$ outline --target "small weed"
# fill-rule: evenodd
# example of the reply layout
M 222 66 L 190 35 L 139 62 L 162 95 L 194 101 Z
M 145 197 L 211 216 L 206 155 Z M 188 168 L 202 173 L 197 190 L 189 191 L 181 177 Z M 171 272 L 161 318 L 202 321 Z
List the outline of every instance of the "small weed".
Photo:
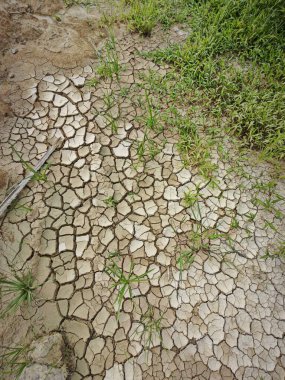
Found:
M 164 146 L 158 146 L 158 145 L 154 139 L 149 138 L 148 134 L 148 130 L 144 132 L 143 140 L 141 141 L 136 141 L 134 145 L 136 146 L 136 152 L 138 157 L 138 161 L 141 162 L 145 160 L 146 156 L 150 156 L 150 159 L 154 159 L 156 155 L 160 153 L 163 147 Z
M 29 364 L 30 363 L 27 357 L 27 354 L 29 350 L 29 346 L 20 346 L 18 347 L 2 347 L 6 350 L 5 351 L 4 353 L 0 355 L 1 362 L 1 367 L 3 367 L 2 373 L 6 375 L 13 375 L 18 379 L 24 370 Z
M 163 318 L 163 314 L 155 309 L 152 305 L 149 305 L 148 309 L 141 319 L 141 322 L 143 326 L 143 330 L 142 337 L 143 345 L 148 351 L 154 345 L 155 345 L 156 340 L 157 341 L 161 343 L 162 339 L 161 338 L 161 331 Z
M 128 87 L 122 87 L 119 91 L 119 96 L 123 97 L 127 97 L 128 96 L 130 92 L 130 88 Z
M 282 196 L 280 199 L 280 196 L 276 195 L 276 198 L 269 197 L 264 200 L 258 199 L 260 198 L 255 197 L 252 201 L 255 206 L 259 206 L 264 210 L 268 212 L 272 213 L 279 219 L 281 219 L 284 215 L 281 211 L 276 208 L 276 204 L 280 202 L 282 200 L 284 200 Z
M 154 130 L 157 124 L 157 121 L 152 102 L 150 96 L 146 91 L 145 93 L 147 108 L 147 113 L 148 113 L 146 121 L 146 125 L 149 129 Z
M 118 80 L 119 76 L 119 75 L 121 68 L 119 61 L 118 56 L 116 49 L 116 45 L 115 38 L 114 36 L 111 36 L 106 44 L 105 49 L 106 56 L 103 58 L 101 55 L 101 63 L 97 68 L 97 73 L 99 77 L 104 79 L 111 78 L 112 78 L 114 74 Z
M 136 193 L 132 192 L 128 192 L 127 194 L 127 198 L 128 196 L 134 203 L 135 199 Z
M 239 227 L 239 223 L 237 219 L 236 218 L 232 218 L 231 223 L 231 228 L 233 229 L 237 229 Z
M 66 7 L 70 7 L 76 5 L 82 5 L 87 7 L 95 4 L 95 0 L 64 0 L 64 2 L 66 6 Z
M 110 93 L 106 93 L 103 98 L 103 101 L 107 109 L 109 109 L 113 107 L 115 103 L 114 93 L 112 92 Z
M 189 190 L 184 193 L 184 195 L 183 202 L 186 207 L 192 207 L 198 200 L 199 194 L 196 190 L 196 192 Z
M 111 5 L 107 8 L 108 9 L 104 8 L 104 3 L 103 1 L 103 6 L 100 10 L 100 14 L 102 14 L 99 21 L 99 27 L 111 30 L 110 29 L 120 18 L 122 11 L 123 4 L 122 3 L 115 0 L 108 1 L 109 5 Z M 98 3 L 95 5 L 99 5 Z
M 55 14 L 53 17 L 55 21 L 60 22 L 62 21 L 60 20 L 62 20 L 60 15 L 59 14 Z
M 25 303 L 30 304 L 34 297 L 34 292 L 36 288 L 34 284 L 34 278 L 30 271 L 26 274 L 22 275 L 15 275 L 13 279 L 1 278 L 0 281 L 0 286 L 2 295 L 7 296 L 11 296 L 12 299 L 9 301 L 7 305 L 2 312 L 1 315 L 2 319 L 7 313 L 11 312 L 15 313 L 20 306 Z
M 16 201 L 18 200 L 14 200 L 10 205 L 9 207 L 10 209 L 19 210 L 24 212 L 27 213 L 32 211 L 32 208 L 28 206 L 26 205 L 28 204 L 21 204 Z
M 47 172 L 49 168 L 50 164 L 48 163 L 47 163 L 39 170 L 38 171 L 34 169 L 34 168 L 28 161 L 24 160 L 17 150 L 13 147 L 15 146 L 11 146 L 12 149 L 19 159 L 24 168 L 24 169 L 33 174 L 32 179 L 33 180 L 40 182 L 46 182 L 47 180 Z
M 125 295 L 128 293 L 130 298 L 132 298 L 132 285 L 141 283 L 142 282 L 147 281 L 148 274 L 152 271 L 147 269 L 142 275 L 137 275 L 133 273 L 134 266 L 134 262 L 132 260 L 130 268 L 129 273 L 124 273 L 124 271 L 120 268 L 115 260 L 111 258 L 109 263 L 106 267 L 105 271 L 111 278 L 113 282 L 112 287 L 118 291 L 118 293 L 115 302 L 117 313 L 116 311 L 117 319 L 124 300 Z
M 180 253 L 176 263 L 180 272 L 180 282 L 182 279 L 182 271 L 188 269 L 192 264 L 194 262 L 195 256 L 194 252 L 190 250 L 186 250 L 181 252 Z
M 109 207 L 115 207 L 118 203 L 113 196 L 111 196 L 109 197 L 104 200 L 105 204 Z
M 198 251 L 203 250 L 207 251 L 209 248 L 209 244 L 207 239 L 206 233 L 203 229 L 202 224 L 198 223 L 195 228 L 189 233 L 189 243 L 194 252 L 200 252 Z
M 86 81 L 86 86 L 91 87 L 96 87 L 98 85 L 99 81 L 100 81 L 98 77 L 93 77 Z
M 277 182 L 274 180 L 266 182 L 258 182 L 254 184 L 253 189 L 256 189 L 264 193 L 267 193 L 272 194 L 275 189 L 277 185 Z
M 117 257 L 117 258 L 120 257 L 120 252 L 118 251 L 110 251 L 112 252 L 108 252 L 108 258 L 111 259 Z
M 280 257 L 285 257 L 285 241 L 282 241 L 271 251 L 268 249 L 266 251 L 265 255 L 262 256 L 263 259 L 273 258 Z
M 124 0 L 124 2 L 127 6 L 127 9 L 123 17 L 127 22 L 130 30 L 138 32 L 145 36 L 149 36 L 151 33 L 155 25 L 159 23 L 166 28 L 170 27 L 173 23 L 182 23 L 186 21 L 190 11 L 189 0 L 174 0 L 176 1 L 168 0 Z
M 106 118 L 111 128 L 112 133 L 115 134 L 117 133 L 118 129 L 117 120 L 110 115 L 109 114 L 105 114 L 105 118 Z
M 149 36 L 157 21 L 157 14 L 158 10 L 156 6 L 156 0 L 131 0 L 126 2 L 129 3 L 130 7 L 129 11 L 125 17 L 128 23 L 128 26 L 131 31 L 135 31 L 140 33 L 145 36 Z
M 200 100 L 203 104 L 203 113 L 210 115 L 219 123 L 223 117 L 223 124 L 227 133 L 236 134 L 246 146 L 262 150 L 262 158 L 269 159 L 275 158 L 280 159 L 285 158 L 284 89 L 284 64 L 285 60 L 284 49 L 284 5 L 282 0 L 253 0 L 249 2 L 241 0 L 232 1 L 224 0 L 210 0 L 208 1 L 191 1 L 187 3 L 191 14 L 191 33 L 183 46 L 176 44 L 164 50 L 151 53 L 153 60 L 172 64 L 180 76 L 180 87 L 187 87 L 189 93 L 200 93 Z
M 255 220 L 256 214 L 257 213 L 250 212 L 245 215 L 249 222 L 253 222 Z
M 270 228 L 272 230 L 275 232 L 279 232 L 278 231 L 275 225 L 273 225 L 275 224 L 267 220 L 265 220 L 264 227 L 266 229 Z

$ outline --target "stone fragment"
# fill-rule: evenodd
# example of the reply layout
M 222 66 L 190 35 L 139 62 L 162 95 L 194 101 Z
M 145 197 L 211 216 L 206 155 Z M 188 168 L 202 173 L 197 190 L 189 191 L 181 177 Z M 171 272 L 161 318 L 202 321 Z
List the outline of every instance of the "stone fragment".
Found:
M 67 370 L 64 368 L 54 368 L 51 366 L 43 365 L 35 363 L 30 365 L 25 368 L 21 375 L 20 374 L 19 380 L 63 380 L 67 379 Z
M 64 364 L 63 361 L 63 356 L 62 351 L 64 347 L 64 342 L 61 334 L 57 333 L 52 334 L 41 338 L 31 343 L 30 348 L 31 350 L 28 355 L 32 361 L 37 363 L 42 364 L 50 365 L 56 367 L 60 367 Z

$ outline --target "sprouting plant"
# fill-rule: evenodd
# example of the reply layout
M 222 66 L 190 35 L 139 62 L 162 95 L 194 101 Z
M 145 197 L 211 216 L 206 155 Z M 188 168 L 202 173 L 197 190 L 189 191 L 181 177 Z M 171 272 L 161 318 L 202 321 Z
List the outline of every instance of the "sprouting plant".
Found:
M 127 97 L 130 91 L 130 88 L 128 87 L 122 87 L 119 92 L 119 95 L 122 97 Z
M 285 257 L 285 241 L 280 241 L 271 251 L 268 247 L 266 251 L 266 252 L 261 258 L 265 259 L 279 257 Z
M 91 87 L 96 87 L 99 82 L 99 81 L 98 77 L 93 77 L 86 81 L 86 86 Z
M 116 257 L 120 257 L 120 252 L 118 251 L 110 251 L 112 252 L 108 252 L 108 258 L 111 259 Z
M 182 279 L 182 271 L 188 269 L 194 261 L 195 257 L 195 255 L 193 251 L 191 250 L 185 250 L 181 252 L 180 253 L 176 262 L 179 270 L 180 272 L 180 282 Z
M 154 159 L 161 151 L 161 149 L 154 140 L 149 139 L 147 143 L 148 152 L 150 159 Z
M 146 90 L 145 94 L 147 109 L 147 113 L 146 126 L 150 129 L 154 130 L 157 124 L 157 120 L 153 105 L 149 94 Z
M 117 133 L 118 129 L 118 127 L 116 119 L 111 116 L 112 115 L 106 114 L 105 113 L 105 118 L 106 118 L 108 122 L 111 127 L 112 134 L 113 133 Z
M 94 0 L 64 0 L 64 2 L 66 6 L 66 7 L 70 7 L 74 5 L 80 5 L 88 7 L 88 6 L 93 5 L 94 5 Z
M 278 231 L 276 227 L 273 222 L 271 222 L 267 220 L 265 220 L 264 223 L 264 228 L 268 229 L 269 228 L 276 232 Z
M 108 94 L 108 93 L 104 95 L 103 100 L 104 103 L 107 109 L 109 109 L 113 106 L 115 101 L 114 96 L 113 94 Z
M 115 37 L 112 35 L 107 42 L 105 46 L 106 57 L 105 55 L 104 59 L 101 54 L 101 62 L 99 66 L 97 68 L 97 74 L 98 74 L 100 78 L 106 79 L 107 78 L 112 78 L 114 74 L 118 79 L 121 68 L 119 61 L 118 55 L 116 50 L 116 46 Z
M 189 240 L 191 248 L 196 252 L 205 249 L 207 250 L 209 246 L 208 241 L 206 241 L 205 237 L 206 237 L 201 223 L 198 222 L 197 224 L 194 224 L 193 228 L 194 229 L 189 232 Z
M 256 197 L 252 200 L 252 203 L 257 206 L 261 206 L 264 210 L 273 213 L 277 218 L 281 219 L 284 216 L 282 212 L 278 209 L 276 208 L 276 204 L 283 200 L 284 200 L 284 198 L 278 194 L 275 194 L 275 198 L 271 197 L 269 197 L 264 200 L 262 200 Z
M 14 152 L 18 157 L 25 170 L 33 174 L 32 179 L 33 180 L 46 182 L 47 180 L 47 172 L 49 168 L 50 164 L 48 163 L 47 163 L 39 170 L 35 170 L 34 168 L 28 161 L 24 160 L 17 150 L 11 144 L 11 147 Z
M 125 1 L 126 3 L 130 2 L 130 8 L 128 13 L 125 17 L 128 22 L 128 26 L 131 31 L 136 31 L 140 33 L 145 36 L 149 36 L 156 23 L 157 16 L 158 12 L 156 1 L 152 0 L 133 0 L 131 1 Z
M 27 206 L 23 204 L 16 204 L 15 209 L 19 209 L 24 211 L 27 212 L 31 212 L 32 210 L 32 208 Z
M 233 219 L 232 217 L 231 224 L 231 228 L 235 229 L 239 227 L 239 223 L 237 219 L 234 217 Z
M 199 193 L 198 194 L 197 190 L 194 192 L 190 190 L 189 190 L 184 193 L 183 202 L 186 207 L 191 207 L 198 201 Z
M 127 195 L 132 201 L 136 201 L 135 200 L 136 193 L 131 191 L 127 193 Z
M 214 163 L 208 160 L 208 157 L 206 157 L 204 161 L 204 158 L 198 165 L 199 170 L 199 174 L 205 178 L 206 179 L 211 179 L 211 183 L 215 186 L 218 182 L 217 181 L 219 180 L 215 179 L 214 180 L 213 174 L 215 170 L 216 170 L 218 166 Z
M 55 14 L 52 16 L 55 21 L 60 22 L 62 21 L 61 16 L 59 14 Z
M 245 215 L 247 217 L 248 221 L 253 222 L 255 218 L 257 213 L 250 212 Z
M 117 15 L 113 12 L 109 12 L 107 13 L 106 11 L 102 10 L 102 15 L 99 21 L 99 27 L 101 28 L 106 27 L 110 28 L 117 20 Z M 111 9 L 112 11 L 113 9 L 113 4 Z
M 141 141 L 137 142 L 137 148 L 136 148 L 138 159 L 139 161 L 143 161 L 143 160 L 145 153 L 145 139 L 144 139 Z
M 109 196 L 111 197 L 106 198 L 104 201 L 107 206 L 111 207 L 115 207 L 117 205 L 118 201 L 117 202 L 113 196 Z
M 120 311 L 124 300 L 125 295 L 128 293 L 130 298 L 132 298 L 132 285 L 147 281 L 148 274 L 152 271 L 151 270 L 147 270 L 140 275 L 136 275 L 133 271 L 135 263 L 131 261 L 129 272 L 125 273 L 118 265 L 116 261 L 113 258 L 109 259 L 109 263 L 106 267 L 105 271 L 111 278 L 113 282 L 112 287 L 118 291 L 118 293 L 115 302 L 117 313 L 116 311 L 117 319 Z
M 0 286 L 2 295 L 6 296 L 10 298 L 10 300 L 2 312 L 0 317 L 3 317 L 10 312 L 14 312 L 24 303 L 30 304 L 34 297 L 34 292 L 36 288 L 34 284 L 34 278 L 31 272 L 26 273 L 28 274 L 18 275 L 14 275 L 14 278 L 8 279 L 4 277 L 0 279 Z
M 1 363 L 2 361 L 1 366 L 3 369 L 1 372 L 5 375 L 14 375 L 17 380 L 20 376 L 24 370 L 29 364 L 30 362 L 28 358 L 27 359 L 27 354 L 29 350 L 29 347 L 25 345 L 26 346 L 10 347 L 0 347 L 5 350 L 3 354 L 0 355 Z
M 154 345 L 156 340 L 157 340 L 161 343 L 162 339 L 161 338 L 161 331 L 163 318 L 163 314 L 159 311 L 155 309 L 152 305 L 148 305 L 148 309 L 144 315 L 142 316 L 141 321 L 143 328 L 142 339 L 144 347 L 148 350 Z
M 20 210 L 26 213 L 32 211 L 32 208 L 28 206 L 26 205 L 28 204 L 22 204 L 17 202 L 17 200 L 15 200 L 9 205 L 10 209 L 19 210 Z
M 272 193 L 276 187 L 277 186 L 277 182 L 274 180 L 270 180 L 272 181 L 264 182 L 256 181 L 258 182 L 254 184 L 253 188 L 265 193 Z
M 141 163 L 144 159 L 147 154 L 150 158 L 150 159 L 154 159 L 155 156 L 161 152 L 162 146 L 158 146 L 158 144 L 153 139 L 149 138 L 148 133 L 145 129 L 143 137 L 144 138 L 140 141 L 136 141 L 135 143 L 138 159 Z

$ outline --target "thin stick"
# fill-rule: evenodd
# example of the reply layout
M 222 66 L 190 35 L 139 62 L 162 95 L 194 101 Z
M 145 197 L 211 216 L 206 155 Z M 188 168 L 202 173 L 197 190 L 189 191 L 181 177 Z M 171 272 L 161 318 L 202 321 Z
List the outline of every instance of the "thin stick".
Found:
M 19 182 L 16 186 L 7 196 L 1 204 L 0 207 L 0 218 L 4 215 L 6 211 L 9 206 L 16 198 L 22 190 L 28 183 L 32 178 L 34 176 L 35 172 L 39 171 L 43 165 L 55 150 L 57 147 L 59 140 L 57 140 L 55 144 L 51 146 L 43 156 L 34 167 L 33 170 L 35 171 L 30 172 L 26 177 Z

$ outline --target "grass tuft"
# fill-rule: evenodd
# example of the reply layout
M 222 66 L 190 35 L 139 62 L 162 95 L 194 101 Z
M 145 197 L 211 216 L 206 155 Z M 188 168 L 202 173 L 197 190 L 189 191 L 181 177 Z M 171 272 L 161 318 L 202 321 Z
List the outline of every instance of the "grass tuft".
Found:
M 186 21 L 189 15 L 189 0 L 175 0 L 177 1 L 169 0 L 123 0 L 127 8 L 123 17 L 127 22 L 129 29 L 132 31 L 138 32 L 145 36 L 149 36 L 156 24 L 160 24 L 166 28 L 170 27 L 173 23 L 181 23 Z
M 14 278 L 9 279 L 5 278 L 1 278 L 0 281 L 1 294 L 10 298 L 10 300 L 0 314 L 1 318 L 2 318 L 6 315 L 11 312 L 15 313 L 20 306 L 25 303 L 30 304 L 34 297 L 34 292 L 36 288 L 34 284 L 34 278 L 30 271 L 26 274 L 20 275 L 15 275 Z
M 1 363 L 1 367 L 2 367 L 1 371 L 3 375 L 13 375 L 17 379 L 19 379 L 21 375 L 24 370 L 30 363 L 27 357 L 27 354 L 29 350 L 28 346 L 20 346 L 18 347 L 3 347 L 5 351 L 0 355 Z
M 132 297 L 132 285 L 138 284 L 142 282 L 147 281 L 148 275 L 152 270 L 147 270 L 140 275 L 136 275 L 133 271 L 134 267 L 134 263 L 132 260 L 131 264 L 130 269 L 128 273 L 126 273 L 121 269 L 116 261 L 113 257 L 109 257 L 109 263 L 106 267 L 105 271 L 111 278 L 113 282 L 112 287 L 113 288 L 117 289 L 118 293 L 116 297 L 115 304 L 117 312 L 116 314 L 118 319 L 125 295 L 128 294 L 131 299 Z
M 207 1 L 190 1 L 191 19 L 190 24 L 192 30 L 185 44 L 173 46 L 165 50 L 155 52 L 151 54 L 156 62 L 166 62 L 172 65 L 179 73 L 181 86 L 187 87 L 189 93 L 196 92 L 199 96 L 204 112 L 219 121 L 223 118 L 226 130 L 237 135 L 247 146 L 261 150 L 264 158 L 276 158 L 281 159 L 285 157 L 285 97 L 284 93 L 285 63 L 285 53 L 284 2 L 280 0 L 211 0 Z

